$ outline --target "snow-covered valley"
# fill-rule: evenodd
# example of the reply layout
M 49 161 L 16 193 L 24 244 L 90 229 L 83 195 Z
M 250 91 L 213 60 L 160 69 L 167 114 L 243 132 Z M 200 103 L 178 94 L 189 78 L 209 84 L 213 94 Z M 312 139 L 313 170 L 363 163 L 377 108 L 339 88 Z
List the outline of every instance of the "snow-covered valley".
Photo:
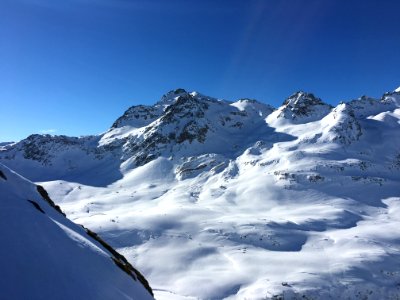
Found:
M 251 99 L 242 99 L 232 103 L 179 89 L 168 93 L 152 106 L 135 106 L 130 108 L 103 134 L 78 138 L 44 135 L 33 135 L 19 142 L 0 145 L 0 162 L 33 181 L 40 183 L 71 220 L 96 232 L 108 243 L 121 253 L 145 275 L 158 299 L 400 299 L 400 91 L 385 93 L 380 100 L 364 97 L 332 107 L 313 95 L 302 92 L 294 93 L 277 109 Z

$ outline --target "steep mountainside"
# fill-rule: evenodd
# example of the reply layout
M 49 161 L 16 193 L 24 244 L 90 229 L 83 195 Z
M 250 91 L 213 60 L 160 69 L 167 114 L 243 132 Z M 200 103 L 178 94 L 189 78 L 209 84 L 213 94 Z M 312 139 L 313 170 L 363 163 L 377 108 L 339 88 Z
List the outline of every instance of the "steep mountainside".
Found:
M 0 263 L 2 275 L 0 281 L 1 299 L 139 299 L 152 299 L 152 291 L 144 277 L 128 263 L 124 257 L 99 238 L 96 234 L 73 223 L 64 216 L 59 207 L 54 204 L 43 187 L 37 186 L 0 164 L 0 193 L 1 197 L 0 206 L 0 227 L 2 242 L 0 249 Z
M 128 109 L 103 135 L 79 138 L 35 135 L 16 143 L 0 146 L 0 161 L 44 185 L 70 218 L 93 229 L 142 269 L 154 288 L 157 299 L 296 299 L 399 299 L 400 291 L 400 236 L 397 229 L 400 223 L 400 91 L 385 93 L 380 100 L 363 97 L 332 107 L 312 94 L 299 92 L 292 95 L 277 109 L 254 100 L 246 99 L 230 102 L 179 89 L 168 93 L 152 106 L 135 106 Z

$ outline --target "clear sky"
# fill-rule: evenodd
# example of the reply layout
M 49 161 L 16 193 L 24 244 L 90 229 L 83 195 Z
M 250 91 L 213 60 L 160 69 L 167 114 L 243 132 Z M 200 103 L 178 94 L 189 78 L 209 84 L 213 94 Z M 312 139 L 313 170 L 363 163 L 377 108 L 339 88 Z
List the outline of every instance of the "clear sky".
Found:
M 130 106 L 138 104 L 153 104 L 167 91 L 180 87 L 227 100 L 249 97 L 278 106 L 293 92 L 300 90 L 312 92 L 327 102 L 333 104 L 366 94 L 377 97 L 400 86 L 400 0 L 245 0 L 241 1 L 203 0 L 19 0 L 0 0 L 0 141 L 19 140 L 32 133 L 45 133 L 75 135 L 102 133 Z

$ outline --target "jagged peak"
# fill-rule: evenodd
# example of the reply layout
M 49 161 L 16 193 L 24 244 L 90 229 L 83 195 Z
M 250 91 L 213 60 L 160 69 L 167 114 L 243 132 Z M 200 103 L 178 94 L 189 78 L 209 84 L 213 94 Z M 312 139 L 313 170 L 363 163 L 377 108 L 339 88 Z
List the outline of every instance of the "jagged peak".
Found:
M 314 95 L 315 94 L 305 92 L 303 91 L 297 91 L 297 92 L 288 97 L 283 103 L 284 106 L 288 106 L 292 107 L 301 106 L 308 105 L 306 106 L 313 105 L 328 105 L 319 98 Z
M 169 122 L 173 120 L 188 116 L 194 116 L 198 118 L 204 117 L 204 111 L 210 106 L 207 102 L 200 99 L 191 95 L 190 93 L 185 93 L 187 94 L 182 94 L 176 97 L 173 103 L 166 107 L 163 115 L 160 120 Z
M 172 90 L 163 95 L 160 100 L 157 104 L 171 104 L 171 102 L 173 102 L 178 98 L 176 97 L 189 95 L 191 94 L 184 89 L 182 88 L 178 88 L 173 90 Z
M 111 127 L 111 129 L 119 128 L 128 125 L 134 127 L 143 127 L 148 125 L 172 109 L 171 106 L 180 106 L 189 101 L 189 102 L 194 100 L 194 97 L 199 98 L 203 96 L 196 92 L 188 93 L 185 89 L 181 88 L 176 89 L 172 90 L 163 95 L 159 101 L 153 105 L 138 105 L 132 106 L 125 111 L 123 115 L 116 120 Z
M 296 123 L 305 122 L 310 122 L 314 121 L 319 120 L 325 116 L 331 111 L 332 107 L 331 105 L 324 103 L 321 99 L 317 97 L 313 94 L 302 91 L 298 91 L 286 99 L 281 107 L 274 113 L 272 114 L 268 121 L 274 123 L 274 118 L 279 118 L 281 123 L 283 119 L 284 120 Z
M 398 88 L 394 90 L 394 92 L 399 93 L 400 93 L 400 85 Z

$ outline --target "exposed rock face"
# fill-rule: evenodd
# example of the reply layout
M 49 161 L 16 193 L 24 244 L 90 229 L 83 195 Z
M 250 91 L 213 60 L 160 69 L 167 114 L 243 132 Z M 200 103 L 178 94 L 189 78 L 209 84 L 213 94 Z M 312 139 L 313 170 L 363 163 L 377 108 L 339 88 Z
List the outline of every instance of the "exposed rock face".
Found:
M 118 118 L 106 133 L 98 136 L 74 137 L 43 135 L 32 135 L 17 143 L 5 143 L 0 148 L 0 159 L 8 162 L 20 172 L 24 169 L 18 164 L 14 164 L 15 161 L 26 160 L 31 167 L 54 169 L 60 178 L 60 165 L 67 169 L 63 174 L 89 171 L 99 164 L 117 166 L 126 161 L 131 167 L 143 165 L 161 156 L 174 157 L 186 157 L 208 153 L 224 154 L 228 159 L 244 152 L 247 148 L 259 142 L 269 147 L 271 141 L 283 138 L 272 134 L 274 127 L 309 123 L 322 121 L 321 132 L 314 140 L 336 142 L 345 145 L 358 141 L 362 134 L 362 126 L 358 119 L 382 112 L 395 109 L 400 103 L 399 92 L 386 93 L 380 101 L 364 96 L 345 105 L 340 104 L 334 109 L 313 94 L 300 91 L 288 97 L 278 109 L 251 99 L 241 99 L 233 103 L 206 96 L 196 92 L 188 92 L 183 89 L 176 89 L 167 93 L 153 106 L 140 105 L 129 108 L 122 116 Z
M 136 165 L 142 165 L 158 157 L 162 154 L 170 156 L 180 151 L 185 151 L 188 155 L 202 153 L 198 147 L 205 149 L 212 147 L 216 150 L 215 145 L 220 144 L 216 139 L 227 139 L 227 134 L 236 134 L 240 136 L 264 122 L 264 118 L 274 109 L 269 106 L 262 104 L 254 100 L 239 100 L 237 104 L 208 97 L 195 92 L 189 94 L 184 89 L 170 92 L 162 97 L 161 101 L 157 103 L 155 107 L 164 106 L 163 114 L 153 122 L 146 126 L 139 132 L 130 136 L 124 146 L 124 154 L 123 159 L 134 158 Z M 229 144 L 224 144 L 219 153 L 228 151 Z
M 130 126 L 138 128 L 141 127 L 146 126 L 155 120 L 161 115 L 162 111 L 159 107 L 140 105 L 136 106 L 131 106 L 125 113 L 114 122 L 111 128 L 116 128 L 126 126 Z
M 290 119 L 296 122 L 305 122 L 314 121 L 328 114 L 333 107 L 325 103 L 320 99 L 316 97 L 313 94 L 300 91 L 292 95 L 284 101 L 283 105 L 281 108 L 281 112 L 277 117 L 283 118 Z

